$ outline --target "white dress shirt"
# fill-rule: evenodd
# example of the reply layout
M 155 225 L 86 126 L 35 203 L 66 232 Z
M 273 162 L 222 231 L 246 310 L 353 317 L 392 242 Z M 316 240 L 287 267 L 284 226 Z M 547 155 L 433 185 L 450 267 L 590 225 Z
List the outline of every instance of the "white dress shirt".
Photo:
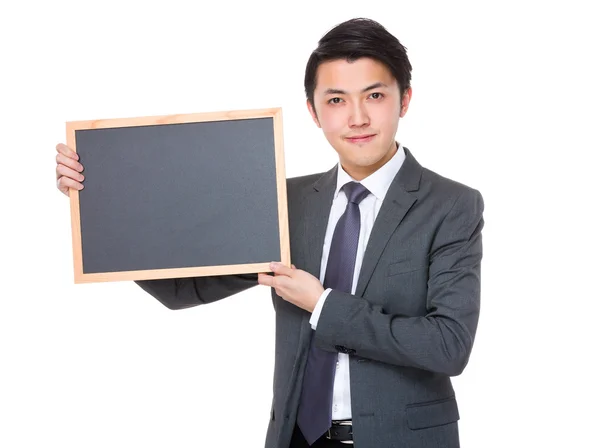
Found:
M 381 168 L 360 182 L 364 186 L 369 190 L 370 194 L 359 203 L 361 225 L 351 293 L 354 295 L 367 243 L 376 218 L 391 183 L 404 162 L 405 156 L 402 146 L 398 144 L 398 149 L 395 155 Z M 339 353 L 335 372 L 332 411 L 332 420 L 339 420 L 351 419 L 351 405 L 349 369 L 349 355 Z M 323 284 L 332 238 L 337 222 L 344 212 L 347 204 L 347 198 L 341 189 L 344 184 L 355 180 L 346 173 L 338 162 L 337 184 L 331 209 L 324 241 L 320 273 L 320 280 Z M 316 329 L 319 317 L 324 303 L 331 289 L 326 289 L 320 298 L 311 316 L 310 322 L 312 329 Z

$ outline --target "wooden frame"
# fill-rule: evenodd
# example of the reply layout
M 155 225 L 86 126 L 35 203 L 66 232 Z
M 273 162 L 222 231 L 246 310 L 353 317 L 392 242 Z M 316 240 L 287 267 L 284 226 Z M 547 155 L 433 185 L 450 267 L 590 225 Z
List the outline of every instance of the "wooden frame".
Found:
M 95 129 L 191 123 L 259 118 L 272 118 L 274 138 L 279 230 L 280 236 L 281 262 L 291 267 L 287 203 L 286 181 L 284 160 L 282 112 L 281 108 L 227 111 L 127 118 L 105 119 L 81 121 L 70 121 L 66 123 L 66 141 L 68 146 L 77 152 L 76 131 Z M 269 263 L 261 263 L 226 265 L 129 271 L 94 273 L 84 273 L 83 264 L 82 237 L 79 194 L 78 190 L 70 189 L 71 222 L 75 283 L 81 283 L 185 277 L 270 272 Z

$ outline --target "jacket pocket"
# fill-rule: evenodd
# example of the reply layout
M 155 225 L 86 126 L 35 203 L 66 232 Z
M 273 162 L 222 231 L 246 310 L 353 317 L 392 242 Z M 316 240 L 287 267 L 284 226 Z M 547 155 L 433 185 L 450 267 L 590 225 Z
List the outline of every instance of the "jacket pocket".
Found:
M 408 427 L 414 430 L 427 428 L 444 425 L 458 421 L 460 417 L 459 414 L 456 400 L 454 396 L 445 399 L 427 402 L 406 405 L 406 416 Z

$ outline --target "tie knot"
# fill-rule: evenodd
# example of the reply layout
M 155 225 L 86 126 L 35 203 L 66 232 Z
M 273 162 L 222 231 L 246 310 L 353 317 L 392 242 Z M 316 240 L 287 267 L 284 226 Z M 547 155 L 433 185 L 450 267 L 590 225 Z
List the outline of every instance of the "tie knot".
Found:
M 361 184 L 357 182 L 347 182 L 342 188 L 348 199 L 348 202 L 358 204 L 371 192 Z

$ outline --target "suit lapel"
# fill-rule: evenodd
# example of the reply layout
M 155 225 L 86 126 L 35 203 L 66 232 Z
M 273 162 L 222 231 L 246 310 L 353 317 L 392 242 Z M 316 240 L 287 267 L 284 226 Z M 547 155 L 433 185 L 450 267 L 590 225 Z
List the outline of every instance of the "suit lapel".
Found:
M 389 240 L 396 229 L 416 201 L 416 196 L 409 192 L 418 190 L 421 176 L 422 168 L 412 155 L 408 149 L 404 148 L 406 157 L 401 168 L 392 182 L 375 221 L 364 256 L 355 293 L 356 296 L 362 296 L 377 264 Z
M 314 184 L 305 196 L 304 209 L 304 223 L 303 227 L 305 244 L 302 245 L 304 249 L 305 265 L 304 269 L 317 278 L 320 278 L 321 262 L 323 249 L 323 245 L 337 180 L 337 165 L 326 173 Z

